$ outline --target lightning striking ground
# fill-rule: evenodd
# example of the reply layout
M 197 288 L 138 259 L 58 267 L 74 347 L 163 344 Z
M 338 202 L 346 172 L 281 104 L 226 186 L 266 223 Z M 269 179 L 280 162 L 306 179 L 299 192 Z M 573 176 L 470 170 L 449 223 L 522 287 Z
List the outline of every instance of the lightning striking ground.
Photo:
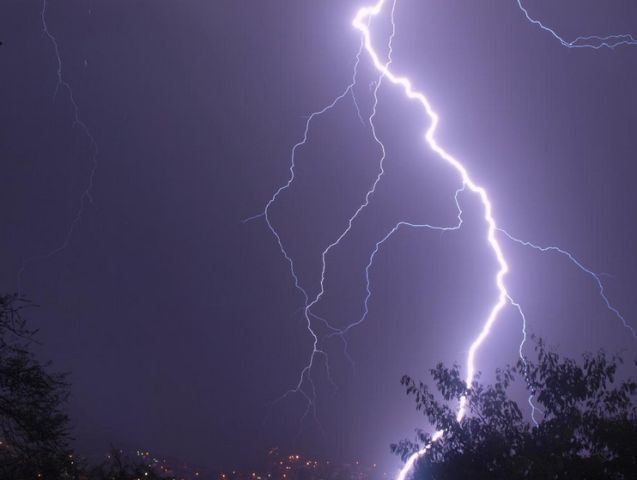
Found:
M 477 195 L 482 205 L 484 214 L 484 220 L 487 227 L 486 237 L 499 267 L 495 279 L 496 286 L 499 293 L 497 299 L 484 323 L 479 335 L 474 339 L 469 348 L 466 364 L 466 384 L 471 386 L 475 373 L 475 357 L 479 348 L 489 334 L 500 313 L 509 301 L 510 296 L 503 280 L 509 269 L 497 237 L 497 225 L 492 212 L 493 208 L 487 192 L 483 187 L 475 183 L 464 165 L 437 143 L 435 135 L 439 121 L 439 117 L 424 94 L 414 89 L 411 82 L 408 78 L 396 75 L 387 65 L 382 62 L 372 43 L 371 34 L 365 21 L 371 17 L 379 16 L 387 0 L 379 0 L 375 5 L 360 8 L 353 21 L 353 26 L 363 34 L 365 48 L 375 68 L 393 84 L 401 87 L 407 97 L 416 102 L 421 106 L 430 123 L 424 134 L 425 141 L 429 148 L 457 172 L 461 180 L 463 187 Z M 429 447 L 425 446 L 410 456 L 398 476 L 398 480 L 403 480 L 410 471 L 416 460 L 426 453 Z M 456 420 L 461 421 L 466 413 L 466 397 L 462 397 L 459 403 Z M 432 440 L 442 438 L 443 431 L 437 431 Z
M 495 281 L 499 294 L 497 300 L 483 324 L 482 330 L 470 345 L 466 361 L 466 385 L 471 385 L 475 375 L 475 356 L 481 345 L 488 336 L 500 313 L 507 304 L 514 306 L 519 312 L 523 320 L 523 339 L 520 345 L 520 356 L 524 359 L 522 350 L 526 337 L 526 318 L 519 304 L 514 301 L 508 291 L 504 279 L 509 269 L 496 233 L 500 231 L 492 212 L 493 208 L 486 189 L 474 182 L 465 166 L 437 143 L 435 135 L 439 121 L 439 117 L 424 94 L 414 89 L 409 78 L 399 76 L 392 72 L 389 66 L 382 63 L 372 43 L 370 31 L 364 20 L 379 15 L 387 0 L 379 0 L 375 5 L 364 7 L 359 10 L 354 19 L 353 24 L 364 36 L 365 49 L 376 69 L 393 84 L 401 87 L 408 98 L 420 104 L 429 120 L 430 124 L 425 133 L 425 140 L 429 148 L 443 160 L 456 170 L 462 181 L 463 187 L 477 195 L 483 207 L 485 224 L 487 228 L 486 237 L 499 266 Z M 600 292 L 608 307 L 621 318 L 625 326 L 630 328 L 621 315 L 610 303 L 604 293 L 600 278 L 584 267 L 567 252 L 558 249 L 561 253 L 566 255 L 584 271 L 594 276 L 600 287 Z M 425 454 L 430 446 L 426 446 L 411 455 L 398 475 L 398 480 L 404 480 L 418 458 Z M 466 397 L 461 397 L 455 419 L 460 422 L 466 414 Z M 520 7 L 531 21 L 554 33 L 554 32 L 531 18 L 519 1 Z M 445 434 L 441 431 L 436 431 L 431 440 L 436 441 Z M 532 419 L 536 421 L 532 397 L 529 397 L 529 403 L 532 408 Z M 609 36 L 604 39 L 617 38 L 619 36 Z M 569 46 L 580 45 L 572 41 Z M 604 41 L 602 46 L 609 46 Z M 581 39 L 594 37 L 578 37 Z
M 516 0 L 517 5 L 529 22 L 544 31 L 548 33 L 563 46 L 567 48 L 576 48 L 593 49 L 598 50 L 602 48 L 606 48 L 613 49 L 620 46 L 633 46 L 637 45 L 637 39 L 630 34 L 591 35 L 585 36 L 577 36 L 574 40 L 568 41 L 554 30 L 535 18 L 531 16 L 527 8 L 523 5 L 522 0 Z
M 40 18 L 43 35 L 47 38 L 52 47 L 57 66 L 56 71 L 56 84 L 54 92 L 55 99 L 62 89 L 66 92 L 73 111 L 73 120 L 72 127 L 78 127 L 89 142 L 89 160 L 91 165 L 87 181 L 80 196 L 78 208 L 68 228 L 61 244 L 46 253 L 27 258 L 22 264 L 17 274 L 16 288 L 19 293 L 22 289 L 22 278 L 28 266 L 33 263 L 51 258 L 66 249 L 69 245 L 74 232 L 82 218 L 88 204 L 93 203 L 92 190 L 95 176 L 98 166 L 98 147 L 95 139 L 89 128 L 80 115 L 80 109 L 75 99 L 73 88 L 64 76 L 62 59 L 58 42 L 56 38 L 50 30 L 47 21 L 47 15 L 48 4 L 47 0 L 43 0 L 40 12 Z
M 476 372 L 476 355 L 497 321 L 503 309 L 509 305 L 517 311 L 522 321 L 522 339 L 518 349 L 521 360 L 526 364 L 523 350 L 527 337 L 527 319 L 520 304 L 515 301 L 508 290 L 504 279 L 510 270 L 497 234 L 501 234 L 512 241 L 543 253 L 556 252 L 565 256 L 581 270 L 593 278 L 607 307 L 637 339 L 635 330 L 609 301 L 599 275 L 587 268 L 570 253 L 557 247 L 543 247 L 517 239 L 498 226 L 493 215 L 493 207 L 486 189 L 474 181 L 464 164 L 438 144 L 436 137 L 439 117 L 425 94 L 415 89 L 409 79 L 392 72 L 392 43 L 396 30 L 394 15 L 397 0 L 377 0 L 375 4 L 361 8 L 354 17 L 353 26 L 361 33 L 362 39 L 356 58 L 352 80 L 343 92 L 324 108 L 312 113 L 306 121 L 303 137 L 292 149 L 289 180 L 277 190 L 267 203 L 263 212 L 246 220 L 263 217 L 275 239 L 282 254 L 288 263 L 295 286 L 303 296 L 304 302 L 303 312 L 307 327 L 313 341 L 312 351 L 296 385 L 285 393 L 280 399 L 292 394 L 300 394 L 308 404 L 302 420 L 312 411 L 316 417 L 315 403 L 316 391 L 311 375 L 316 357 L 323 357 L 329 378 L 329 366 L 327 354 L 320 346 L 321 339 L 313 327 L 312 319 L 322 322 L 329 331 L 325 338 L 341 337 L 348 360 L 346 335 L 364 322 L 369 313 L 369 301 L 372 294 L 370 274 L 374 261 L 382 246 L 402 228 L 410 228 L 444 232 L 460 230 L 463 223 L 460 193 L 473 194 L 481 203 L 485 228 L 485 238 L 499 267 L 493 280 L 498 293 L 487 317 L 483 319 L 479 334 L 470 343 L 466 360 L 466 385 L 471 386 Z M 342 328 L 335 328 L 330 322 L 311 311 L 324 295 L 328 255 L 348 234 L 359 215 L 369 204 L 384 174 L 385 146 L 378 136 L 374 122 L 378 100 L 378 91 L 384 81 L 401 88 L 406 97 L 420 106 L 429 124 L 423 135 L 427 147 L 458 174 L 461 186 L 456 190 L 454 197 L 458 213 L 456 222 L 447 226 L 440 226 L 400 221 L 376 243 L 365 269 L 366 291 L 361 318 Z M 281 193 L 288 189 L 295 180 L 295 163 L 298 150 L 307 143 L 312 121 L 330 110 L 348 94 L 352 95 L 359 119 L 370 128 L 373 139 L 380 149 L 379 170 L 362 203 L 349 218 L 346 228 L 321 253 L 320 291 L 311 299 L 306 290 L 302 287 L 292 259 L 270 217 L 270 209 Z M 565 40 L 553 30 L 531 16 L 520 0 L 515 0 L 529 22 L 549 33 L 566 48 L 612 48 L 622 45 L 637 45 L 632 35 L 581 36 L 570 42 Z M 364 51 L 379 75 L 378 81 L 370 85 L 373 93 L 373 107 L 369 118 L 364 122 L 354 94 L 359 64 Z M 371 21 L 380 15 L 387 5 L 391 3 L 390 16 L 392 30 L 388 40 L 388 60 L 383 61 L 373 45 L 370 29 Z M 432 444 L 444 436 L 444 431 L 435 431 L 431 438 L 431 442 L 409 456 L 396 480 L 405 480 L 417 460 L 427 452 Z M 466 416 L 467 400 L 464 396 L 458 404 L 456 419 L 459 423 Z M 537 414 L 542 412 L 533 404 L 533 392 L 528 398 L 532 421 L 538 425 Z

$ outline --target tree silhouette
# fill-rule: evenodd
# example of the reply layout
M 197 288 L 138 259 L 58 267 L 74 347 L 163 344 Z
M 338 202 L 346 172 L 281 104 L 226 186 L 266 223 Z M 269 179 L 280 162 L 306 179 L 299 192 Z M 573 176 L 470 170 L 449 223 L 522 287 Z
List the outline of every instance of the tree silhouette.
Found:
M 29 349 L 33 343 L 36 332 L 28 328 L 21 312 L 31 303 L 15 295 L 0 295 L 0 478 L 19 480 L 25 478 L 61 479 L 75 477 L 75 462 L 68 446 L 69 438 L 68 430 L 69 420 L 63 409 L 68 393 L 68 387 L 64 375 L 49 372 L 50 366 L 37 360 Z
M 582 362 L 560 357 L 540 340 L 536 342 L 537 363 L 519 360 L 516 365 L 497 370 L 494 385 L 483 385 L 477 380 L 467 389 L 456 364 L 450 369 L 439 363 L 431 372 L 437 394 L 428 386 L 405 375 L 402 380 L 408 394 L 415 399 L 417 410 L 422 411 L 436 430 L 444 431 L 443 437 L 432 444 L 430 434 L 419 431 L 415 442 L 405 440 L 392 446 L 392 450 L 404 459 L 424 445 L 430 444 L 430 449 L 417 461 L 413 476 L 417 479 L 445 480 L 450 479 L 576 479 L 580 480 L 615 479 L 620 480 L 637 478 L 637 384 L 634 379 L 619 380 L 615 377 L 622 360 L 617 356 L 608 357 L 603 351 L 583 355 Z M 534 426 L 508 393 L 516 378 L 521 376 L 538 409 L 538 425 Z M 467 399 L 467 414 L 461 422 L 456 421 L 456 404 L 464 395 Z

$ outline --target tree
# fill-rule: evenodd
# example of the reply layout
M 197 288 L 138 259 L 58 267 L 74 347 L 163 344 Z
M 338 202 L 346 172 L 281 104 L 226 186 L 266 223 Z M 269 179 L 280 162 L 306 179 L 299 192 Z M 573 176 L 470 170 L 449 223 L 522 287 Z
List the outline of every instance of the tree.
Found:
M 69 437 L 69 420 L 63 409 L 68 393 L 68 385 L 63 374 L 49 372 L 50 365 L 41 363 L 29 349 L 34 344 L 36 331 L 29 329 L 21 313 L 31 303 L 14 295 L 0 295 L 0 478 L 16 480 L 30 478 L 59 479 L 75 477 L 75 470 L 73 457 L 68 447 Z
M 115 448 L 101 464 L 91 465 L 70 450 L 69 418 L 63 410 L 70 390 L 65 374 L 51 372 L 49 363 L 41 363 L 30 350 L 36 341 L 37 331 L 30 329 L 22 313 L 32 303 L 14 294 L 0 296 L 0 480 L 151 480 L 167 479 L 171 478 L 146 462 L 135 460 Z
M 406 387 L 407 394 L 414 397 L 417 409 L 423 412 L 435 429 L 444 431 L 442 438 L 432 444 L 430 434 L 419 431 L 415 442 L 405 440 L 392 446 L 392 450 L 404 459 L 424 445 L 430 444 L 430 449 L 415 464 L 414 479 L 455 479 L 567 479 L 588 480 L 607 479 L 620 480 L 637 478 L 637 384 L 634 379 L 617 381 L 616 374 L 622 359 L 617 356 L 608 357 L 603 351 L 593 354 L 584 354 L 582 362 L 560 357 L 540 340 L 536 343 L 537 363 L 519 360 L 516 365 L 497 370 L 494 384 L 485 386 L 476 379 L 469 389 L 462 379 L 457 364 L 450 368 L 439 363 L 431 372 L 438 397 L 428 385 L 404 375 L 401 383 Z M 538 410 L 538 426 L 533 425 L 508 393 L 517 376 L 522 378 Z M 460 423 L 456 421 L 457 402 L 466 395 L 467 414 Z

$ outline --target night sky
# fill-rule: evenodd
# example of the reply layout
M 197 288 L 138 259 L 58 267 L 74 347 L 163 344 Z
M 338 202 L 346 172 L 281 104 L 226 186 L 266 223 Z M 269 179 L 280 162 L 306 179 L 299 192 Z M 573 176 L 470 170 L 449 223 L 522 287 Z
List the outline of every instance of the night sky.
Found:
M 306 404 L 297 394 L 271 404 L 295 383 L 313 347 L 302 316 L 303 299 L 263 218 L 244 223 L 243 219 L 260 213 L 276 189 L 288 180 L 291 147 L 302 138 L 306 115 L 330 103 L 349 83 L 360 38 L 350 23 L 362 0 L 188 0 L 49 0 L 46 21 L 59 46 L 64 75 L 99 153 L 90 197 L 65 249 L 47 257 L 64 243 L 91 173 L 93 146 L 75 118 L 67 89 L 56 89 L 56 54 L 42 27 L 39 0 L 5 0 L 0 8 L 0 220 L 0 291 L 15 291 L 21 269 L 21 291 L 40 306 L 28 315 L 41 332 L 39 353 L 71 376 L 70 410 L 78 449 L 88 455 L 101 454 L 110 443 L 153 451 L 211 467 L 258 465 L 270 446 L 336 461 L 362 460 L 393 471 L 399 465 L 388 446 L 424 424 L 398 382 L 404 372 L 422 379 L 437 361 L 465 363 L 466 350 L 497 295 L 491 281 L 497 267 L 485 241 L 480 205 L 472 195 L 461 196 L 465 223 L 460 233 L 403 230 L 383 246 L 370 273 L 373 292 L 368 319 L 349 335 L 350 365 L 337 338 L 325 342 L 336 390 L 320 364 L 315 371 L 318 421 L 299 422 Z M 488 188 L 500 226 L 521 239 L 567 249 L 602 278 L 609 298 L 634 326 L 637 322 L 637 188 L 637 47 L 571 51 L 525 20 L 514 0 L 398 0 L 393 70 L 409 76 L 429 97 L 441 117 L 438 142 L 463 161 L 478 183 Z M 328 256 L 326 295 L 313 311 L 339 327 L 359 319 L 363 310 L 365 265 L 374 246 L 398 220 L 447 225 L 455 221 L 454 190 L 460 186 L 457 175 L 426 148 L 422 138 L 427 119 L 396 87 L 382 84 L 375 126 L 387 149 L 386 176 L 348 237 Z M 312 125 L 308 145 L 297 154 L 297 180 L 272 206 L 271 217 L 296 264 L 301 285 L 312 295 L 318 291 L 321 251 L 340 234 L 378 172 L 379 150 L 348 97 Z M 569 356 L 600 348 L 635 355 L 635 339 L 605 307 L 592 280 L 562 256 L 535 252 L 502 239 L 511 270 L 506 282 L 527 315 L 529 329 Z M 634 1 L 528 0 L 530 12 L 568 38 L 591 33 L 637 33 L 637 5 Z M 516 359 L 521 319 L 508 308 L 478 355 L 478 367 L 486 372 Z M 369 117 L 375 73 L 363 54 L 356 94 L 363 117 Z M 371 24 L 378 44 L 386 43 L 388 23 Z

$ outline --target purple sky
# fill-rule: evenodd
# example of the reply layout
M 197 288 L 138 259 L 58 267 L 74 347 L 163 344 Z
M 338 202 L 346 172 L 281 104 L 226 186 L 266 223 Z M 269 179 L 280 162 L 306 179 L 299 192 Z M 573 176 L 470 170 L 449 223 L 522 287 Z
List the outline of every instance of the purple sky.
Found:
M 361 1 L 70 1 L 50 0 L 47 21 L 59 44 L 65 77 L 100 150 L 92 198 L 65 251 L 29 265 L 22 278 L 23 292 L 42 306 L 30 315 L 42 330 L 43 354 L 72 375 L 71 409 L 79 449 L 88 453 L 102 452 L 110 442 L 160 452 L 213 467 L 257 464 L 271 445 L 336 460 L 358 459 L 396 468 L 387 446 L 424 426 L 398 383 L 403 372 L 422 378 L 437 361 L 464 363 L 467 348 L 495 295 L 491 282 L 496 266 L 485 244 L 479 205 L 468 195 L 464 201 L 465 228 L 457 233 L 401 232 L 384 246 L 371 272 L 373 294 L 368 320 L 350 334 L 351 369 L 337 340 L 328 343 L 336 392 L 317 368 L 318 413 L 324 432 L 308 421 L 297 436 L 304 403 L 294 396 L 268 409 L 266 405 L 294 384 L 312 346 L 300 310 L 303 304 L 275 242 L 261 219 L 242 225 L 241 219 L 259 213 L 276 188 L 287 180 L 290 148 L 302 135 L 306 115 L 330 102 L 348 84 L 359 39 L 350 22 Z M 477 181 L 490 191 L 499 225 L 522 239 L 566 248 L 603 277 L 610 300 L 632 321 L 637 317 L 637 229 L 635 177 L 637 173 L 637 46 L 597 51 L 567 49 L 525 21 L 513 0 L 399 0 L 393 66 L 427 93 L 441 117 L 438 141 L 465 163 Z M 0 15 L 0 155 L 3 163 L 0 205 L 0 290 L 14 290 L 18 271 L 26 259 L 52 251 L 63 242 L 91 169 L 89 143 L 74 121 L 67 91 L 55 93 L 57 65 L 51 43 L 42 33 L 39 1 L 7 1 Z M 327 295 L 314 311 L 340 326 L 361 317 L 364 293 L 364 269 L 374 244 L 399 220 L 445 224 L 455 220 L 453 195 L 458 179 L 421 141 L 425 118 L 393 87 L 380 88 L 377 127 L 387 149 L 386 177 L 346 241 L 328 259 Z M 321 250 L 338 235 L 377 173 L 379 152 L 348 98 L 314 124 L 307 147 L 298 152 L 297 181 L 272 208 L 272 218 L 297 263 L 300 279 L 309 292 L 317 292 Z M 527 250 L 503 240 L 511 268 L 510 290 L 526 311 L 530 329 L 569 355 L 601 347 L 635 353 L 635 343 L 597 297 L 594 283 L 563 258 Z M 631 1 L 543 1 L 527 2 L 533 14 L 569 38 L 588 33 L 637 32 L 637 5 Z M 477 360 L 481 370 L 514 361 L 520 338 L 520 319 L 512 312 L 503 315 Z M 373 73 L 364 57 L 357 94 L 363 113 L 369 114 Z M 384 41 L 385 25 L 377 24 L 378 41 Z

